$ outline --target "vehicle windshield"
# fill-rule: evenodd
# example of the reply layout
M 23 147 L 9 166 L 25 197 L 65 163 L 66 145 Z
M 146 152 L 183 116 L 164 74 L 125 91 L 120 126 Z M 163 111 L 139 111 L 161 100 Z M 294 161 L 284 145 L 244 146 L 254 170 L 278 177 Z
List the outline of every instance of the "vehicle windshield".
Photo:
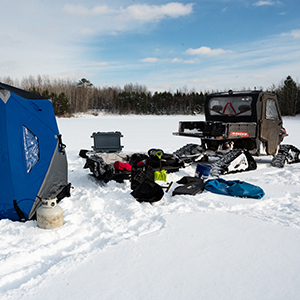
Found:
M 221 115 L 224 116 L 251 116 L 251 107 L 252 97 L 250 96 L 234 96 L 230 97 L 214 97 L 209 100 L 208 106 L 210 115 L 213 116 Z

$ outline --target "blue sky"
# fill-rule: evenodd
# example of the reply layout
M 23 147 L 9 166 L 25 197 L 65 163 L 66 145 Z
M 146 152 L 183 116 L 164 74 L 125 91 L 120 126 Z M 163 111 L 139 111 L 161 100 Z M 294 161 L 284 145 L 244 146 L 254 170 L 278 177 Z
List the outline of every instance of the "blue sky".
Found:
M 277 85 L 290 74 L 299 83 L 300 76 L 300 0 L 279 1 L 273 0 L 214 0 L 186 1 L 154 1 L 124 0 L 120 1 L 68 0 L 43 0 L 13 0 L 9 2 L 1 0 L 2 4 L 0 35 L 2 42 L 0 49 L 0 77 L 9 77 L 20 80 L 25 77 L 39 75 L 54 78 L 67 78 L 76 81 L 84 77 L 88 79 L 96 86 L 123 86 L 129 83 L 144 85 L 151 91 L 165 91 L 188 90 L 203 91 L 260 87 L 267 89 L 273 84 Z

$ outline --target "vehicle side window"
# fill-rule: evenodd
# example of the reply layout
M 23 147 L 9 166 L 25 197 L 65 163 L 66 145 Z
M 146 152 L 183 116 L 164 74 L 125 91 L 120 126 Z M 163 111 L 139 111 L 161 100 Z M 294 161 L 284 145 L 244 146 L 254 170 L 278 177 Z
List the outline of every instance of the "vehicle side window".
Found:
M 272 99 L 267 99 L 266 104 L 266 119 L 274 120 L 278 120 L 279 118 L 279 117 L 275 101 Z

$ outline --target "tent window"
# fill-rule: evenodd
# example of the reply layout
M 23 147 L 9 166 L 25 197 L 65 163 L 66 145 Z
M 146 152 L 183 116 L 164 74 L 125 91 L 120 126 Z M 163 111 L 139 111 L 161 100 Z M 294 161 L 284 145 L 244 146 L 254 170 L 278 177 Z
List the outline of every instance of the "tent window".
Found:
M 23 126 L 23 131 L 24 149 L 25 153 L 26 165 L 27 173 L 29 173 L 38 161 L 39 159 L 39 144 L 38 139 L 27 127 Z

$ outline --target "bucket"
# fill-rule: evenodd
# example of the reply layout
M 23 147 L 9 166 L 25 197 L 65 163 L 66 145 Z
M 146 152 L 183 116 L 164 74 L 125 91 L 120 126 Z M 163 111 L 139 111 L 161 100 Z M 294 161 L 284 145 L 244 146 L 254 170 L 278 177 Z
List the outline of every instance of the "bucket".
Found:
M 207 179 L 209 175 L 211 168 L 211 166 L 210 165 L 206 165 L 204 164 L 198 163 L 196 168 L 195 177 L 201 178 L 203 179 Z

